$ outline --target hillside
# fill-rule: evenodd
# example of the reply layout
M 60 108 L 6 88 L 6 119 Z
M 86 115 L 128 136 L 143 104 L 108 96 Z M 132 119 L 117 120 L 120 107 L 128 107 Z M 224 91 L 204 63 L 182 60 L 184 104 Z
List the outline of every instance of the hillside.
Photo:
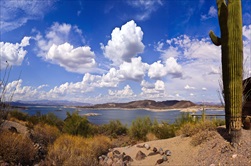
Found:
M 133 109 L 141 108 L 148 109 L 171 109 L 182 108 L 186 108 L 197 105 L 190 101 L 180 100 L 182 101 L 176 100 L 172 100 L 162 101 L 158 102 L 153 100 L 140 100 L 138 101 L 134 101 L 126 103 L 111 103 L 99 104 L 91 106 L 85 106 L 80 108 L 116 108 Z

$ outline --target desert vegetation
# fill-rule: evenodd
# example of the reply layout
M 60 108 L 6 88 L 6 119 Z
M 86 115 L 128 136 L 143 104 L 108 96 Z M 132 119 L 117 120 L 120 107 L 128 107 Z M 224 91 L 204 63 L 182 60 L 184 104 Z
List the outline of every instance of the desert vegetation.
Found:
M 45 115 L 38 114 L 31 116 L 18 111 L 9 111 L 6 121 L 11 121 L 19 124 L 25 126 L 29 132 L 29 135 L 22 135 L 17 129 L 17 132 L 1 130 L 0 137 L 1 141 L 0 150 L 0 162 L 3 162 L 13 164 L 32 165 L 36 163 L 42 163 L 46 165 L 56 164 L 57 165 L 67 165 L 70 163 L 75 163 L 75 165 L 97 165 L 99 156 L 108 152 L 109 148 L 132 145 L 139 142 L 146 141 L 150 141 L 154 139 L 164 139 L 174 137 L 180 135 L 187 137 L 193 137 L 193 145 L 200 145 L 205 139 L 209 139 L 213 135 L 208 135 L 206 131 L 214 131 L 217 126 L 225 124 L 223 120 L 211 120 L 194 119 L 187 113 L 183 113 L 172 125 L 167 122 L 159 122 L 156 120 L 152 120 L 148 117 L 141 117 L 134 120 L 130 126 L 123 125 L 119 120 L 115 120 L 111 121 L 107 124 L 101 125 L 95 125 L 90 123 L 85 116 L 81 116 L 76 112 L 71 114 L 67 112 L 67 118 L 63 121 L 59 119 L 52 113 Z

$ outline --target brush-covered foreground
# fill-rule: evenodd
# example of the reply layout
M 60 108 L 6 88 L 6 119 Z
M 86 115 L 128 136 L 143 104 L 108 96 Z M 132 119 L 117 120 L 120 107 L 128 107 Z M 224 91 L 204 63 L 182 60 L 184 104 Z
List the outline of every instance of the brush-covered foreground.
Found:
M 173 138 L 168 140 L 179 138 L 182 140 L 191 139 L 188 146 L 192 146 L 192 149 L 196 149 L 211 140 L 215 138 L 218 133 L 216 128 L 224 123 L 222 120 L 193 120 L 186 112 L 172 124 L 165 122 L 158 123 L 157 121 L 151 121 L 149 117 L 139 118 L 133 121 L 130 127 L 125 126 L 119 121 L 112 121 L 108 124 L 98 126 L 89 123 L 86 117 L 82 117 L 76 113 L 71 114 L 67 114 L 67 118 L 63 121 L 60 120 L 52 114 L 31 116 L 15 111 L 13 112 L 9 112 L 6 120 L 1 124 L 0 137 L 1 142 L 0 147 L 0 164 L 6 164 L 15 165 L 19 164 L 24 165 L 33 165 L 38 163 L 41 165 L 70 165 L 74 163 L 74 165 L 99 165 L 99 157 L 108 153 L 110 148 L 123 147 L 130 147 L 136 144 L 146 141 L 165 141 L 160 139 Z M 181 142 L 176 144 L 181 150 L 183 145 Z M 24 127 L 25 127 L 27 131 L 19 130 Z M 16 130 L 9 128 L 14 125 Z M 168 148 L 168 144 L 164 147 Z M 130 157 L 135 158 L 135 156 Z

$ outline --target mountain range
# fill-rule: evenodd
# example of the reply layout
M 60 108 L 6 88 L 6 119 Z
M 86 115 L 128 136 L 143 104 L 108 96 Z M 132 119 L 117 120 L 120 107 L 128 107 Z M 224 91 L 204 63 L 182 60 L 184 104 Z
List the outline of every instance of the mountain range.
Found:
M 28 101 L 24 101 L 18 100 L 20 101 L 11 102 L 11 105 L 14 106 L 88 106 L 91 104 L 78 102 L 74 101 L 60 100 L 40 100 Z
M 190 101 L 182 100 L 181 101 L 177 100 L 156 101 L 153 100 L 141 100 L 137 101 L 134 101 L 126 103 L 112 103 L 98 104 L 91 106 L 85 106 L 80 108 L 116 108 L 133 109 L 138 108 L 155 109 L 171 109 L 182 108 L 186 108 L 194 106 L 196 106 L 196 104 Z

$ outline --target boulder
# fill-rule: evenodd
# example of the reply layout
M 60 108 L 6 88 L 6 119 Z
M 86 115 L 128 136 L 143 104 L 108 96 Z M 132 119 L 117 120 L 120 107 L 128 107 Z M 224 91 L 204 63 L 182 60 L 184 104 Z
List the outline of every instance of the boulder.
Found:
M 137 160 L 141 160 L 145 159 L 146 155 L 141 151 L 137 151 L 139 152 L 137 153 L 135 159 Z
M 145 147 L 148 151 L 150 148 L 151 147 L 147 144 L 144 144 Z
M 164 154 L 168 156 L 171 156 L 171 151 L 170 150 L 166 150 Z

